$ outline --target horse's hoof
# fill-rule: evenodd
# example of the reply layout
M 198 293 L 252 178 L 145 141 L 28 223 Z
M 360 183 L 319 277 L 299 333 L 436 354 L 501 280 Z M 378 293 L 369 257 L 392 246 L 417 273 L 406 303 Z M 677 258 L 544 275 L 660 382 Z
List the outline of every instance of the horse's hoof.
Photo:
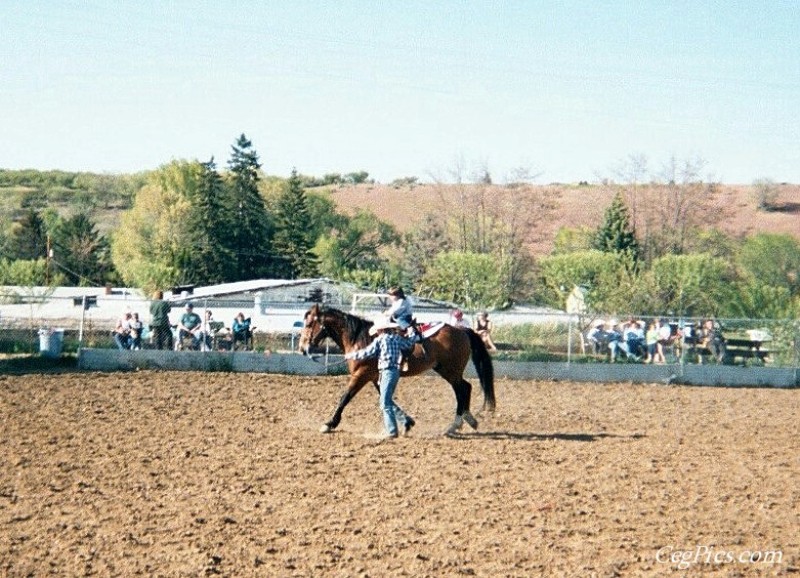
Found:
M 471 413 L 468 411 L 463 414 L 463 419 L 472 429 L 477 430 L 478 428 L 478 422 Z
M 330 433 L 333 431 L 331 427 L 327 424 L 325 424 L 319 429 L 320 433 L 327 434 L 325 433 Z
M 456 416 L 455 420 L 451 425 L 446 432 L 446 435 L 452 435 L 457 433 L 463 426 L 463 420 L 461 416 Z

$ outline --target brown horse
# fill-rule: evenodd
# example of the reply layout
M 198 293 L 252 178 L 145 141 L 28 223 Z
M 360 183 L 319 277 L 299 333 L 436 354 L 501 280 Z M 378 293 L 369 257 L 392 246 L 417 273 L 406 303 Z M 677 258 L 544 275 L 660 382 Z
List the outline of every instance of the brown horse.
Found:
M 470 412 L 471 384 L 463 378 L 465 368 L 471 356 L 484 394 L 484 408 L 491 413 L 495 408 L 494 383 L 494 371 L 490 355 L 481 338 L 473 330 L 444 325 L 438 332 L 424 341 L 424 348 L 418 344 L 408 358 L 408 369 L 400 372 L 402 376 L 417 375 L 432 369 L 450 383 L 456 395 L 456 415 L 453 423 L 447 430 L 448 434 L 455 433 L 466 421 L 472 428 L 477 429 L 477 421 Z M 331 339 L 346 353 L 365 347 L 373 340 L 369 333 L 372 322 L 336 309 L 315 304 L 306 312 L 299 347 L 307 354 L 311 346 L 316 347 L 326 337 Z M 330 432 L 338 426 L 344 409 L 353 397 L 370 381 L 377 387 L 379 375 L 375 358 L 359 361 L 347 361 L 350 377 L 347 388 L 330 420 L 323 425 L 321 432 Z

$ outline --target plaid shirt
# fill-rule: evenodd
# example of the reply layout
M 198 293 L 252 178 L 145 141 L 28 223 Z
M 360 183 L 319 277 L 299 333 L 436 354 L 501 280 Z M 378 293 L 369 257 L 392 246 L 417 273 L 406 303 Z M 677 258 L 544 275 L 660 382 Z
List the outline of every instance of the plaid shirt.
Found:
M 345 355 L 346 359 L 360 360 L 372 358 L 378 358 L 378 369 L 398 368 L 401 362 L 403 351 L 411 351 L 416 343 L 415 339 L 402 336 L 395 333 L 383 333 L 367 346 L 359 350 L 353 351 Z

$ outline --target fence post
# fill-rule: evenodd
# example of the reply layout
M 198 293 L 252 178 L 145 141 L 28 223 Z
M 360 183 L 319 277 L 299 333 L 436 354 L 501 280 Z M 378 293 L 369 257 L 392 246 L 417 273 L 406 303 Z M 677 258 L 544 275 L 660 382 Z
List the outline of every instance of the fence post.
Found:
M 79 328 L 78 349 L 79 351 L 82 347 L 82 342 L 83 338 L 85 317 L 87 308 L 86 305 L 87 298 L 86 295 L 83 295 L 82 300 L 82 308 L 81 319 Z
M 568 342 L 567 361 L 568 366 L 571 362 L 572 338 L 572 327 L 573 317 L 571 314 L 568 318 Z

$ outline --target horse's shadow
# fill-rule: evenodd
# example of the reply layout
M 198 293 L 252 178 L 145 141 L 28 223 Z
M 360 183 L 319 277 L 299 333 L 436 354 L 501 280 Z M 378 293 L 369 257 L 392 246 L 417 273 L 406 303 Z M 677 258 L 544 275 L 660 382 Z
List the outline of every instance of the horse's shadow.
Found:
M 477 432 L 456 432 L 448 436 L 457 439 L 472 439 L 476 438 L 492 440 L 548 441 L 555 441 L 592 442 L 608 438 L 629 439 L 636 440 L 646 437 L 643 433 L 626 434 L 619 434 L 603 432 L 597 433 L 528 433 L 501 431 L 479 431 Z

